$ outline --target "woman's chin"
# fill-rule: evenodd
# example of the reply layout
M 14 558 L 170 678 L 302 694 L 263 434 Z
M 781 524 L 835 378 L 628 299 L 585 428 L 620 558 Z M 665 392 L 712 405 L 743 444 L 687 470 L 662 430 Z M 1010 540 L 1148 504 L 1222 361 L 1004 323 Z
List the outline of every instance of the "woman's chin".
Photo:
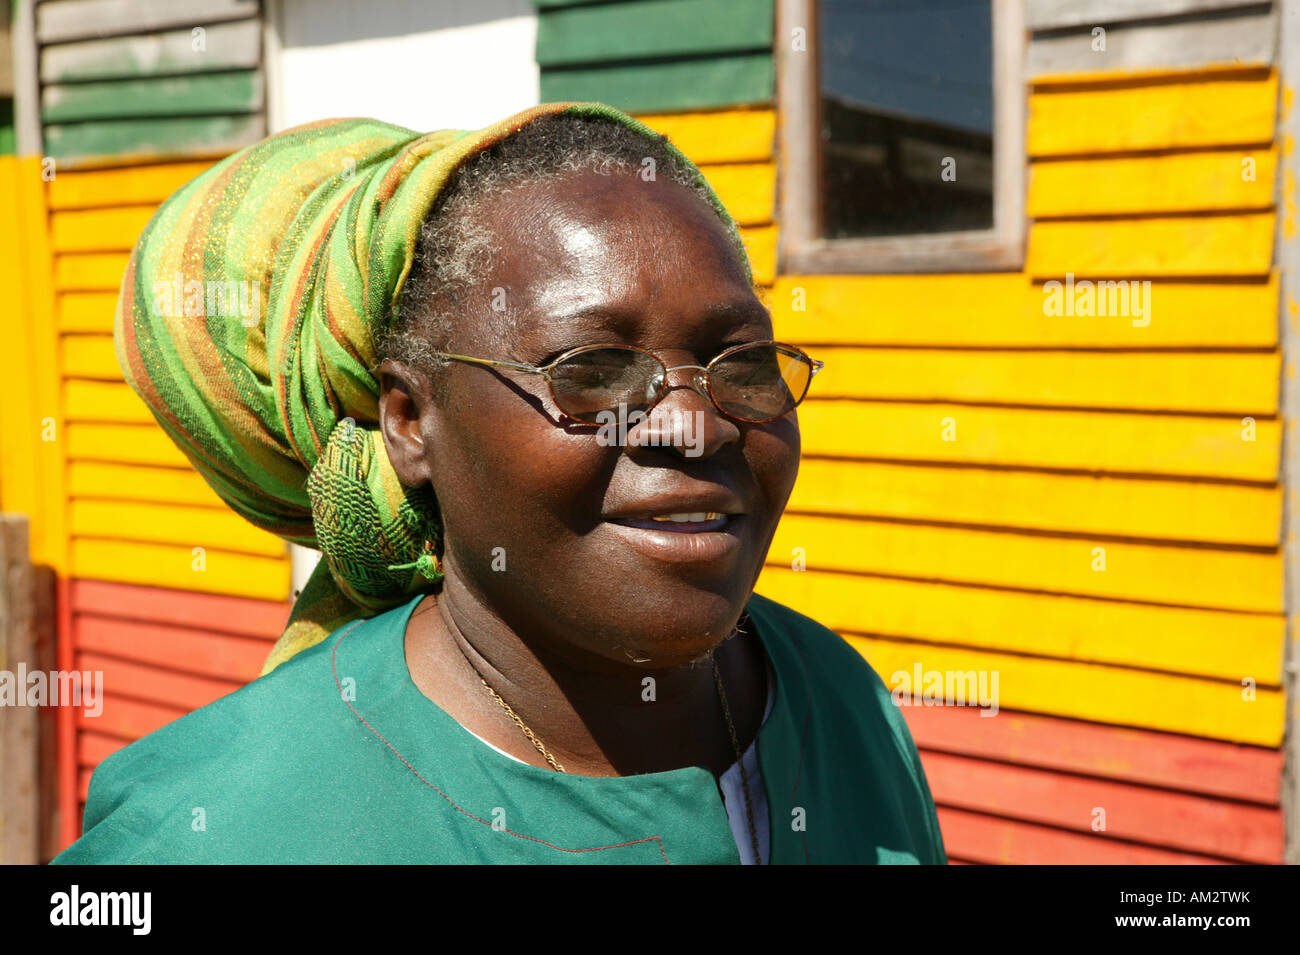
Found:
M 721 645 L 732 633 L 740 613 L 739 609 L 722 620 L 716 616 L 696 617 L 674 615 L 671 620 L 659 620 L 643 629 L 632 631 L 626 630 L 628 621 L 622 621 L 618 634 L 608 634 L 609 642 L 602 648 L 601 655 L 617 663 L 630 664 L 647 669 L 665 669 L 688 664 L 706 659 L 709 653 Z

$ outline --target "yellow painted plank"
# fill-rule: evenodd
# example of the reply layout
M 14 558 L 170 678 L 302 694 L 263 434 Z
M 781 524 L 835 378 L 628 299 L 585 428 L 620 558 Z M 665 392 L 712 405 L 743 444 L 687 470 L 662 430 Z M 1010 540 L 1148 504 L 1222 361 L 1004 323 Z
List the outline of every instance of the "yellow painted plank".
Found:
M 826 363 L 811 387 L 818 398 L 847 397 L 922 401 L 939 400 L 1001 404 L 1272 415 L 1277 411 L 1280 354 L 1127 352 L 909 350 L 823 347 L 810 349 L 812 354 Z
M 1165 216 L 1139 219 L 1035 222 L 1030 229 L 1025 272 L 1032 276 L 1063 280 L 1068 272 L 1076 277 L 1141 278 L 1164 276 L 1262 276 L 1270 273 L 1276 217 L 1270 212 L 1221 215 Z M 1160 309 L 1159 288 L 1152 285 L 1152 311 Z
M 911 673 L 918 662 L 924 670 L 953 671 L 997 671 L 999 704 L 1003 708 L 1193 735 L 1272 747 L 1280 745 L 1284 726 L 1285 700 L 1280 690 L 1258 689 L 1253 700 L 1243 700 L 1241 684 L 1078 663 L 987 653 L 965 649 L 901 643 L 849 636 L 848 641 L 863 655 L 888 685 L 899 670 Z
M 0 357 L 3 386 L 0 390 L 0 511 L 26 514 L 31 522 L 40 523 L 39 473 L 36 459 L 40 428 L 35 406 L 34 355 L 33 330 L 25 294 L 23 252 L 18 228 L 13 228 L 7 223 L 0 231 L 0 287 L 10 290 L 7 307 L 0 312 L 0 327 L 6 346 Z M 0 208 L 5 209 L 6 219 L 15 213 L 18 202 L 20 166 L 13 156 L 0 156 Z M 29 525 L 29 536 L 35 530 Z
M 1236 680 L 1249 675 L 1261 686 L 1280 686 L 1285 620 L 1282 616 L 1157 606 L 929 582 L 790 569 L 768 565 L 763 569 L 755 590 L 840 632 L 923 641 L 980 649 Z
M 933 467 L 804 457 L 788 507 L 792 511 L 965 524 L 1161 540 L 1174 540 L 1273 547 L 1280 542 L 1282 495 L 1281 488 L 1168 480 L 1135 479 L 974 468 Z
M 93 498 L 161 502 L 221 508 L 227 507 L 197 473 L 191 469 L 111 464 L 102 462 L 73 460 L 68 465 L 68 492 L 71 498 Z
M 859 458 L 1015 466 L 1138 474 L 1200 476 L 1271 482 L 1277 480 L 1281 431 L 1277 420 L 1255 420 L 1255 441 L 1243 440 L 1245 429 L 1239 420 L 1231 418 L 993 408 L 989 407 L 809 399 L 798 410 L 804 453 Z M 944 440 L 945 430 L 950 428 L 955 440 Z
M 755 284 L 761 286 L 771 285 L 775 281 L 776 269 L 777 228 L 770 226 L 741 227 L 740 231 L 741 237 L 749 256 Z
M 159 204 L 182 186 L 212 166 L 212 161 L 198 161 L 131 166 L 124 168 L 84 171 L 60 171 L 48 185 L 48 203 L 53 210 L 139 204 Z
M 51 217 L 52 243 L 56 253 L 74 252 L 130 251 L 156 209 L 155 205 L 55 212 Z
M 1014 587 L 1046 592 L 1263 613 L 1281 612 L 1283 583 L 1281 554 L 1025 534 L 785 513 L 768 552 L 770 561 L 789 567 L 796 553 L 813 569 L 889 575 L 1000 587 Z
M 158 465 L 168 467 L 188 467 L 189 463 L 186 457 L 157 425 L 80 423 L 74 422 L 66 426 L 67 444 L 67 457 L 71 460 L 89 460 L 130 464 Z
M 55 286 L 60 291 L 110 291 L 115 293 L 119 290 L 129 257 L 129 252 L 114 253 L 67 253 L 59 255 L 55 260 Z
M 63 372 L 66 377 L 98 379 L 122 382 L 124 377 L 117 361 L 112 334 L 87 334 L 67 335 L 63 337 Z
M 234 595 L 270 600 L 288 599 L 290 584 L 290 562 L 287 557 L 275 558 L 211 549 L 203 551 L 203 570 L 196 569 L 198 556 L 192 548 L 149 543 L 116 541 L 91 538 L 73 538 L 71 544 L 71 570 L 74 577 L 163 587 L 190 591 Z
M 1277 152 L 1270 147 L 1251 150 L 1234 149 L 1136 157 L 1092 157 L 1074 160 L 1041 161 L 1031 164 L 1026 213 L 1032 217 L 1185 212 L 1227 209 L 1263 209 L 1272 208 Z
M 768 160 L 774 153 L 775 129 L 775 112 L 770 109 L 733 109 L 727 110 L 688 113 L 639 115 L 638 119 L 658 132 L 662 133 L 697 165 Z
M 117 291 L 107 292 L 65 292 L 59 295 L 57 303 L 58 329 L 63 332 L 112 334 L 118 295 Z
M 1065 347 L 1136 349 L 1185 346 L 1273 347 L 1277 344 L 1278 282 L 1275 272 L 1265 281 L 1209 283 L 1154 279 L 1150 291 L 1150 322 L 1136 327 L 1131 316 L 1049 316 L 1044 309 L 1048 298 L 1042 284 L 1020 274 L 881 276 L 780 276 L 771 291 L 770 302 L 777 336 L 800 344 Z
M 71 379 L 65 382 L 64 397 L 66 418 L 70 421 L 83 422 L 114 422 L 148 424 L 155 421 L 149 409 L 125 382 L 111 382 Z
M 1277 98 L 1277 74 L 1254 70 L 1233 74 L 1188 74 L 1184 83 L 1169 78 L 1104 84 L 1087 87 L 1044 87 L 1036 89 L 1029 98 L 1027 149 L 1030 156 L 1085 154 L 1161 149 L 1266 144 L 1273 140 Z
M 776 179 L 776 166 L 770 162 L 705 166 L 702 171 L 734 219 L 742 226 L 760 225 L 772 222 L 774 214 Z
M 4 406 L 0 413 L 0 482 L 4 482 L 3 503 L 30 515 L 29 549 L 33 562 L 65 575 L 67 566 L 67 537 L 63 480 L 66 446 L 59 389 L 59 347 L 53 314 L 54 297 L 44 183 L 40 157 L 0 158 L 0 207 L 4 208 L 5 222 L 0 241 L 0 278 L 9 293 L 0 320 L 5 345 Z
M 231 510 L 154 502 L 142 503 L 108 500 L 74 498 L 70 503 L 70 525 L 72 536 L 172 544 L 188 549 L 194 547 L 277 557 L 287 555 L 287 545 L 280 539 L 252 525 Z

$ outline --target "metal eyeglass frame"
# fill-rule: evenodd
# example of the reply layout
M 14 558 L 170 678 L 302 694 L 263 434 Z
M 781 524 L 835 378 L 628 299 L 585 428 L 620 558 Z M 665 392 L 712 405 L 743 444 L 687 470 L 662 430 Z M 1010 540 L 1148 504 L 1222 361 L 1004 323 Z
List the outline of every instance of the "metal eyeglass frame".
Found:
M 556 366 L 577 354 L 593 350 L 616 349 L 639 352 L 653 358 L 664 369 L 658 393 L 645 410 L 646 415 L 671 391 L 667 376 L 673 371 L 685 369 L 697 369 L 691 380 L 691 388 L 709 400 L 718 411 L 729 418 L 747 423 L 764 423 L 777 420 L 791 413 L 804 399 L 814 377 L 825 366 L 823 361 L 814 359 L 797 346 L 771 340 L 742 343 L 728 348 L 713 358 L 706 367 L 694 363 L 669 367 L 655 354 L 644 349 L 624 344 L 587 345 L 568 350 L 543 366 L 535 366 L 509 361 L 485 359 L 451 353 L 433 352 L 434 356 L 486 366 L 510 368 L 528 373 L 541 374 L 546 378 L 553 402 L 564 416 L 580 423 L 596 426 L 601 423 L 585 421 L 563 410 L 555 394 L 551 373 Z M 725 410 L 713 395 L 709 378 L 710 371 L 717 362 L 738 351 L 761 345 L 770 345 L 786 351 L 790 356 L 806 362 L 811 370 L 803 393 L 796 398 L 791 408 L 782 414 L 760 419 L 745 418 Z

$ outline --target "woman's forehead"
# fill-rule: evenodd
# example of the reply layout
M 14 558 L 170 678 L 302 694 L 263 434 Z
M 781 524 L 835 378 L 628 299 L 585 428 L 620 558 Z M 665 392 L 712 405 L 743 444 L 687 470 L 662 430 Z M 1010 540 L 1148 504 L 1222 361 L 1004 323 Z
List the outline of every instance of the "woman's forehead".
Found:
M 493 218 L 499 252 L 491 262 L 492 279 L 514 290 L 517 306 L 550 314 L 574 314 L 598 308 L 625 312 L 667 300 L 704 309 L 753 298 L 752 288 L 726 227 L 703 197 L 672 181 L 644 183 L 636 175 L 590 173 L 585 179 L 577 174 L 519 189 L 499 203 Z

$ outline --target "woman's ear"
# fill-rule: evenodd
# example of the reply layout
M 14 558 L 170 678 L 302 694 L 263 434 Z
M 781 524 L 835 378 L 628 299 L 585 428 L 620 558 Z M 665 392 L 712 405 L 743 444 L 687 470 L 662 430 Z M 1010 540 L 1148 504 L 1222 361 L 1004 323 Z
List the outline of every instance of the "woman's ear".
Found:
M 413 488 L 430 483 L 432 478 L 425 437 L 431 432 L 434 403 L 428 376 L 399 361 L 387 359 L 380 366 L 380 387 L 379 406 L 380 428 L 390 461 L 403 485 Z

